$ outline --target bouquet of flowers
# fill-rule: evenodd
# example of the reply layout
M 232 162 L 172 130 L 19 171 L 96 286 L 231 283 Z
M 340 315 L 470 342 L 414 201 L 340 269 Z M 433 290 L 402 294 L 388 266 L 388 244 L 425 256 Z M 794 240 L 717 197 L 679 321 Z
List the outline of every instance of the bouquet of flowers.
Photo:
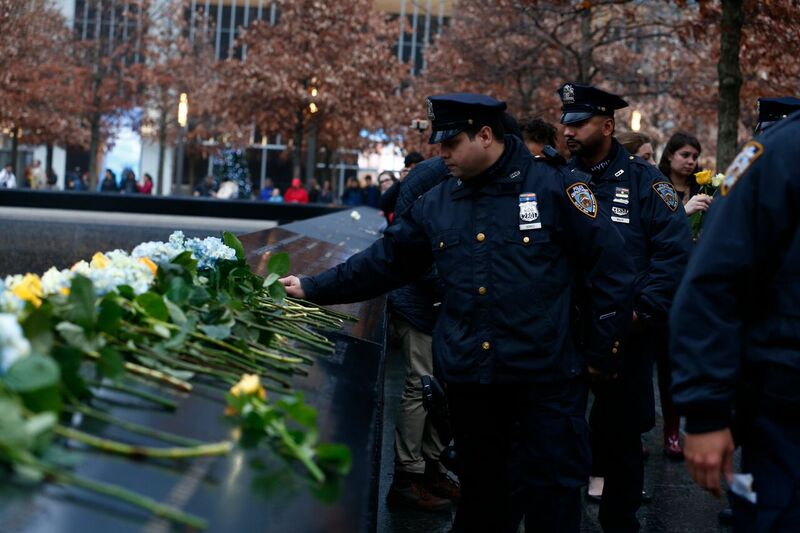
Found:
M 99 253 L 64 270 L 52 268 L 40 276 L 33 274 L 9 276 L 0 282 L 0 459 L 21 478 L 38 482 L 45 479 L 111 495 L 175 521 L 202 529 L 205 521 L 121 488 L 82 478 L 69 471 L 60 442 L 72 440 L 102 451 L 134 457 L 185 458 L 229 453 L 233 442 L 204 443 L 118 419 L 95 404 L 103 391 L 132 396 L 163 409 L 175 409 L 175 402 L 157 393 L 160 385 L 191 393 L 196 378 L 216 388 L 227 398 L 227 411 L 244 428 L 260 432 L 279 456 L 298 462 L 317 484 L 325 480 L 326 473 L 345 474 L 351 462 L 347 447 L 317 442 L 316 412 L 291 390 L 289 375 L 304 374 L 314 355 L 331 353 L 334 345 L 315 328 L 340 328 L 350 317 L 287 297 L 279 278 L 289 273 L 289 256 L 283 252 L 270 257 L 266 279 L 254 274 L 246 263 L 243 247 L 235 236 L 226 232 L 222 238 L 186 239 L 181 232 L 174 232 L 167 242 L 143 242 L 130 253 L 120 250 Z M 75 413 L 168 443 L 168 447 L 136 446 L 90 434 L 69 423 Z M 133 378 L 151 383 L 147 388 L 136 386 Z M 274 399 L 266 395 L 267 388 L 274 392 Z
M 696 183 L 700 186 L 699 193 L 711 196 L 715 195 L 724 178 L 724 173 L 718 173 L 714 174 L 713 170 L 705 169 L 695 174 Z M 700 235 L 704 221 L 705 215 L 705 211 L 699 211 L 689 216 L 689 221 L 693 240 L 697 240 Z

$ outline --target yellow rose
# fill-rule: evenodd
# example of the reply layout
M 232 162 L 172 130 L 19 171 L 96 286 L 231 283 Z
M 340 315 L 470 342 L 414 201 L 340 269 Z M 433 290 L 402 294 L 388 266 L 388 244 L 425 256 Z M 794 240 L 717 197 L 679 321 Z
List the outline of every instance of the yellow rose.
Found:
M 156 274 L 157 270 L 157 266 L 153 261 L 146 257 L 140 257 L 139 261 L 148 267 L 154 275 Z
M 726 175 L 722 173 L 718 173 L 711 178 L 711 183 L 713 187 L 718 188 L 722 183 Z
M 40 279 L 38 275 L 27 273 L 21 281 L 11 288 L 11 292 L 21 299 L 26 301 L 30 301 L 38 308 L 41 304 L 41 300 L 43 293 Z
M 711 170 L 706 169 L 706 170 L 701 171 L 694 174 L 696 179 L 697 184 L 702 186 L 711 184 L 712 174 L 713 174 Z
M 96 252 L 93 257 L 90 264 L 92 268 L 102 269 L 106 268 L 110 263 L 107 257 L 101 252 Z
M 260 379 L 258 375 L 254 374 L 244 374 L 238 383 L 233 386 L 230 391 L 233 396 L 252 395 L 256 395 L 262 399 L 266 399 L 266 393 L 263 387 L 260 383 Z

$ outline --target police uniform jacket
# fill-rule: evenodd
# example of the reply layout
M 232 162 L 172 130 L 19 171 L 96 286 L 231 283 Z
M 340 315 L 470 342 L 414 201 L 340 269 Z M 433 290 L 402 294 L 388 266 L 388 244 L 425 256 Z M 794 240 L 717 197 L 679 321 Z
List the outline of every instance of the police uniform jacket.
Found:
M 687 417 L 687 432 L 699 433 L 729 428 L 737 381 L 751 381 L 755 369 L 770 367 L 780 369 L 777 375 L 795 376 L 794 390 L 800 389 L 800 380 L 795 379 L 800 371 L 800 208 L 800 174 L 797 170 L 796 154 L 800 152 L 800 113 L 795 113 L 747 144 L 728 169 L 720 190 L 721 195 L 712 206 L 700 241 L 692 257 L 677 294 L 670 318 L 673 398 L 680 412 Z
M 438 307 L 442 299 L 442 289 L 440 280 L 434 266 L 422 278 L 389 293 L 388 298 L 389 309 L 407 321 L 418 330 L 429 335 L 433 332 L 438 315 Z M 413 167 L 404 180 L 395 184 L 399 186 L 398 197 L 395 207 L 395 217 L 399 217 L 409 209 L 420 196 L 446 179 L 450 172 L 441 158 L 436 157 L 421 162 Z
M 435 262 L 444 285 L 442 309 L 433 334 L 434 362 L 446 381 L 487 383 L 548 381 L 580 375 L 583 362 L 573 343 L 569 328 L 573 279 L 577 270 L 588 272 L 592 293 L 592 335 L 586 355 L 590 364 L 600 369 L 613 369 L 617 360 L 615 343 L 630 321 L 630 288 L 633 283 L 633 268 L 618 233 L 610 229 L 607 217 L 598 216 L 596 200 L 584 185 L 573 182 L 565 168 L 534 160 L 520 140 L 506 135 L 503 155 L 491 168 L 468 182 L 450 178 L 429 191 L 372 246 L 340 265 L 314 277 L 301 279 L 307 297 L 321 304 L 368 299 L 420 276 Z
M 692 241 L 687 216 L 675 190 L 667 178 L 654 166 L 628 152 L 617 140 L 613 138 L 612 160 L 600 176 L 594 178 L 574 157 L 570 162 L 575 177 L 586 181 L 594 192 L 598 201 L 609 215 L 613 226 L 620 232 L 625 241 L 626 252 L 633 258 L 636 271 L 634 287 L 634 309 L 643 320 L 666 321 L 675 292 L 686 267 L 692 247 Z
M 636 425 L 641 433 L 650 429 L 655 425 L 655 400 L 652 380 L 654 343 L 666 343 L 665 322 L 676 290 L 687 264 L 692 245 L 687 216 L 672 185 L 656 167 L 631 154 L 614 139 L 609 164 L 602 173 L 593 175 L 584 170 L 576 157 L 570 161 L 575 178 L 586 179 L 612 224 L 624 238 L 626 253 L 633 260 L 636 272 L 633 288 L 633 305 L 643 327 L 625 342 L 620 378 L 613 386 L 620 388 L 620 394 L 615 395 L 622 403 L 607 411 L 626 423 Z

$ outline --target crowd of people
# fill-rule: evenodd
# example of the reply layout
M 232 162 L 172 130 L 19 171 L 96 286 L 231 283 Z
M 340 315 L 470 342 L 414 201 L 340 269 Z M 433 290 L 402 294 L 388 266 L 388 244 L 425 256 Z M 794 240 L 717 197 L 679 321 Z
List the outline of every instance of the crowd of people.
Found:
M 800 100 L 761 101 L 760 131 L 790 116 L 784 129 L 776 127 L 744 146 L 713 196 L 703 193 L 696 177 L 701 144 L 685 131 L 672 134 L 656 164 L 653 140 L 639 133 L 616 133 L 614 111 L 628 105 L 622 98 L 594 87 L 567 82 L 558 90 L 563 104 L 560 129 L 538 118 L 516 122 L 501 101 L 482 95 L 460 93 L 428 97 L 431 143 L 440 145 L 440 156 L 426 160 L 410 153 L 400 179 L 379 179 L 380 205 L 389 223 L 382 239 L 342 264 L 315 276 L 282 278 L 289 295 L 325 304 L 359 301 L 388 293 L 392 335 L 398 340 L 407 369 L 395 434 L 395 472 L 387 502 L 427 511 L 456 510 L 453 532 L 516 531 L 523 520 L 527 531 L 579 532 L 582 486 L 599 505 L 599 521 L 605 532 L 635 532 L 641 528 L 636 514 L 643 500 L 644 450 L 640 434 L 655 427 L 654 365 L 657 370 L 664 423 L 663 454 L 684 460 L 698 485 L 719 495 L 721 475 L 727 478 L 737 531 L 799 531 L 800 434 L 795 423 L 800 401 L 799 241 L 796 202 L 800 197 L 800 182 L 791 166 L 800 128 Z M 735 419 L 737 443 L 744 443 L 743 475 L 733 475 L 731 423 Z M 699 239 L 690 232 L 689 217 L 708 210 L 708 224 Z M 681 443 L 679 415 L 686 416 L 686 441 Z M 588 391 L 595 397 L 587 418 Z

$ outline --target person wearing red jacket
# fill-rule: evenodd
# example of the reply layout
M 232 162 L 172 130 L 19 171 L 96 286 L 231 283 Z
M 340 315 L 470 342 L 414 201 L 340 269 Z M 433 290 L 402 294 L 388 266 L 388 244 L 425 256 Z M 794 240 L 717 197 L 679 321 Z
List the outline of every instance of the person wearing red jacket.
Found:
M 308 192 L 302 187 L 300 178 L 294 178 L 291 183 L 291 187 L 287 189 L 284 195 L 284 199 L 285 203 L 296 203 L 307 204 L 309 200 L 308 197 Z

